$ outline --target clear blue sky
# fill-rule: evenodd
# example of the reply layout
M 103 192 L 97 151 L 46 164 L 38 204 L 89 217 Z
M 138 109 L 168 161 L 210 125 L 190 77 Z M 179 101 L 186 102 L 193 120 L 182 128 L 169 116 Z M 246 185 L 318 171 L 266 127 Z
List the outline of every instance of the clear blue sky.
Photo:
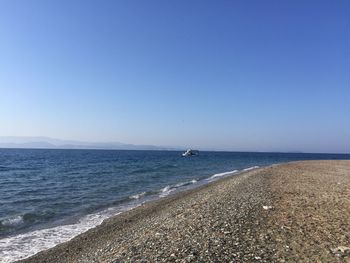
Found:
M 129 1 L 48 1 L 0 0 L 0 136 L 44 136 L 92 141 L 118 141 L 138 144 L 173 145 L 224 150 L 332 152 L 350 152 L 350 0 L 278 1 Z

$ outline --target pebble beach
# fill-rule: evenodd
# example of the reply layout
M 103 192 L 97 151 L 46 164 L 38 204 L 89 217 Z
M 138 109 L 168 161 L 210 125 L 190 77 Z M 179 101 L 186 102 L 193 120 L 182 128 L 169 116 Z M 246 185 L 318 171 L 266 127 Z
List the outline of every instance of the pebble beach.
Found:
M 246 172 L 219 180 L 209 184 L 152 202 L 146 203 L 134 209 L 104 221 L 102 224 L 64 243 L 19 262 L 175 262 L 350 262 L 350 161 L 301 161 L 270 166 Z

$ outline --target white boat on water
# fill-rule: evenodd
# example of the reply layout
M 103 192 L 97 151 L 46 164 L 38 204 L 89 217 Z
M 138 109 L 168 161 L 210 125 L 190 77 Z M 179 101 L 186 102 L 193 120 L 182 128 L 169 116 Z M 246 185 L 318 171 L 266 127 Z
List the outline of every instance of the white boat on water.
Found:
M 198 151 L 196 150 L 189 149 L 187 150 L 183 153 L 182 154 L 183 157 L 191 156 L 199 154 L 198 153 Z

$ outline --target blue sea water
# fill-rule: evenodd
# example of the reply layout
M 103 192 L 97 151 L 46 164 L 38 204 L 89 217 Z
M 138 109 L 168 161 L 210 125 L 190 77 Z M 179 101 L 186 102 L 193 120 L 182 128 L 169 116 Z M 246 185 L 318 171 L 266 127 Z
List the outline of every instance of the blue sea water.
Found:
M 65 241 L 84 231 L 101 223 L 104 219 L 135 207 L 146 201 L 157 199 L 187 189 L 207 183 L 223 176 L 233 175 L 246 169 L 297 160 L 340 159 L 350 159 L 350 155 L 338 154 L 271 153 L 225 152 L 200 152 L 199 156 L 187 157 L 182 157 L 179 151 L 132 151 L 110 150 L 55 150 L 33 149 L 0 149 L 0 262 L 9 262 L 26 257 Z

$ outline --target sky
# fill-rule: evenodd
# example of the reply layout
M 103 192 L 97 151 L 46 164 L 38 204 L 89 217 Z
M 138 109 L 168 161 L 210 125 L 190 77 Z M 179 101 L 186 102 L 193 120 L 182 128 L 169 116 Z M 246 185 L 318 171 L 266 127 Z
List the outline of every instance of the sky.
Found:
M 0 0 L 0 136 L 45 136 L 63 139 L 106 142 L 115 141 L 126 143 L 192 147 L 202 149 L 249 151 L 350 152 L 350 0 L 238 1 L 186 1 L 141 1 L 35 0 Z

